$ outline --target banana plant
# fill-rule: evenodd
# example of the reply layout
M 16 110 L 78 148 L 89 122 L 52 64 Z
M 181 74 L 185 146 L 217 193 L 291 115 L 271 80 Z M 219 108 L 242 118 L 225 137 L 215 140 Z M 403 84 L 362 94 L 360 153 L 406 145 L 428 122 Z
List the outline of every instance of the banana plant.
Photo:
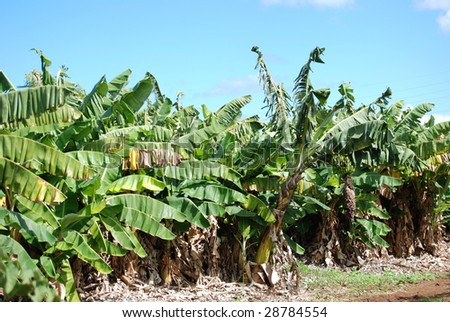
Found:
M 1 189 L 4 196 L 4 208 L 0 209 L 0 224 L 3 228 L 1 237 L 4 245 L 1 249 L 10 250 L 9 254 L 15 254 L 22 257 L 28 255 L 16 263 L 6 261 L 2 257 L 2 263 L 5 269 L 11 270 L 11 277 L 18 276 L 28 284 L 22 286 L 34 288 L 35 300 L 54 300 L 56 296 L 54 292 L 47 289 L 46 283 L 48 277 L 60 283 L 64 282 L 57 273 L 53 265 L 47 266 L 51 261 L 44 254 L 49 248 L 54 247 L 58 240 L 58 230 L 61 225 L 60 221 L 53 212 L 53 208 L 65 202 L 67 197 L 60 188 L 65 177 L 84 181 L 96 174 L 93 170 L 60 151 L 33 140 L 18 136 L 1 134 L 0 139 L 0 158 L 1 168 L 0 175 Z M 46 272 L 54 272 L 54 274 L 44 274 L 37 268 L 36 263 L 22 248 L 23 242 L 29 248 L 34 249 L 34 255 L 38 257 L 44 267 L 52 267 Z M 23 295 L 22 291 L 16 293 L 21 286 L 10 285 L 11 279 L 5 279 L 2 283 L 11 296 Z M 55 177 L 44 180 L 46 174 Z
M 391 133 L 391 144 L 387 145 L 386 149 L 379 151 L 380 158 L 369 160 L 366 156 L 358 159 L 403 179 L 404 183 L 393 193 L 382 196 L 383 206 L 392 214 L 392 218 L 389 222 L 392 232 L 389 240 L 392 252 L 397 256 L 407 256 L 419 250 L 416 246 L 415 238 L 420 241 L 422 249 L 433 254 L 440 237 L 439 229 L 441 213 L 435 210 L 436 206 L 444 195 L 448 185 L 447 179 L 449 172 L 446 156 L 449 152 L 450 128 L 450 122 L 443 122 L 436 124 L 432 116 L 428 122 L 423 122 L 423 117 L 433 109 L 433 104 L 424 103 L 414 107 L 409 106 L 405 107 L 403 101 L 399 101 L 378 111 L 379 117 L 385 119 Z
M 255 261 L 260 264 L 267 263 L 272 252 L 274 244 L 284 237 L 281 235 L 284 216 L 292 201 L 303 173 L 310 167 L 320 161 L 324 161 L 335 152 L 349 154 L 354 151 L 363 149 L 383 139 L 383 123 L 371 117 L 372 111 L 369 107 L 361 108 L 350 114 L 341 113 L 348 110 L 349 105 L 344 103 L 348 100 L 350 92 L 341 86 L 342 97 L 334 107 L 330 108 L 325 107 L 330 93 L 330 89 L 316 89 L 312 86 L 310 78 L 312 63 L 324 63 L 321 57 L 325 48 L 315 48 L 310 54 L 308 61 L 302 68 L 295 81 L 292 99 L 286 94 L 281 85 L 275 85 L 268 72 L 259 48 L 255 47 L 251 49 L 258 55 L 257 67 L 260 74 L 260 81 L 263 85 L 270 119 L 268 133 L 275 132 L 273 139 L 280 147 L 280 155 L 286 157 L 285 176 L 284 181 L 279 190 L 276 202 L 272 210 L 276 221 L 267 227 L 262 237 L 256 254 Z

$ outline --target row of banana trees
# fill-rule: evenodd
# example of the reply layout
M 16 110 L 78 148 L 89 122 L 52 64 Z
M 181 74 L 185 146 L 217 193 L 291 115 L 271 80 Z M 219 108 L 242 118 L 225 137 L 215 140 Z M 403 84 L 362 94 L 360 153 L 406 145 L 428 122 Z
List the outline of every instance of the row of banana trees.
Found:
M 268 123 L 261 122 L 257 116 L 241 118 L 241 109 L 252 100 L 250 96 L 239 97 L 213 112 L 206 107 L 183 106 L 179 96 L 173 101 L 162 93 L 155 78 L 149 73 L 132 88 L 128 87 L 131 71 L 127 70 L 109 81 L 103 76 L 88 94 L 77 84 L 70 82 L 64 66 L 54 76 L 50 71 L 51 62 L 40 50 L 41 70 L 27 74 L 26 87 L 18 89 L 0 72 L 0 220 L 0 287 L 7 299 L 22 297 L 37 301 L 79 300 L 79 290 L 100 275 L 112 281 L 120 279 L 129 284 L 134 278 L 165 286 L 186 282 L 199 283 L 204 276 L 216 276 L 229 281 L 251 281 L 269 284 L 290 283 L 296 271 L 296 255 L 307 254 L 316 261 L 330 265 L 359 265 L 368 251 L 386 250 L 397 256 L 406 256 L 422 251 L 435 253 L 443 234 L 442 219 L 449 207 L 448 162 L 450 122 L 435 124 L 433 118 L 423 124 L 422 117 L 433 109 L 431 103 L 407 108 L 402 101 L 389 105 L 390 89 L 371 104 L 357 107 L 349 83 L 339 86 L 340 100 L 329 105 L 330 89 L 314 89 L 310 78 L 313 63 L 322 63 L 323 48 L 314 48 L 295 81 L 291 96 L 271 77 L 260 50 L 254 46 L 260 82 L 264 89 Z

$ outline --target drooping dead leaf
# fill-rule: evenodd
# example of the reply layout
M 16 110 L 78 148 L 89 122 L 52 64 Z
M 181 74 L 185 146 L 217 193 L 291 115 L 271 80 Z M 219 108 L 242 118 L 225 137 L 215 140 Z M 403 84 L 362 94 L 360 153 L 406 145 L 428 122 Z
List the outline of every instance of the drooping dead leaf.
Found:
M 172 150 L 160 149 L 141 150 L 135 149 L 130 149 L 129 156 L 124 158 L 122 164 L 122 170 L 134 170 L 159 167 L 172 166 L 180 164 L 182 157 L 179 153 Z

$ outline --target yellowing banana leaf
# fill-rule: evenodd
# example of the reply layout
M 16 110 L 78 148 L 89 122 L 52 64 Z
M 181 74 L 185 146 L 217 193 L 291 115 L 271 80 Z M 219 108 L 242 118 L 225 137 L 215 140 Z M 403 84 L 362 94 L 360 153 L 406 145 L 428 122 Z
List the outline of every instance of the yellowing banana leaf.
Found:
M 58 204 L 65 200 L 65 195 L 60 190 L 25 168 L 7 159 L 0 157 L 0 183 L 8 188 L 15 193 L 35 202 L 42 202 L 48 204 Z
M 257 213 L 259 217 L 261 217 L 264 221 L 269 222 L 273 222 L 275 221 L 275 217 L 272 212 L 270 208 L 261 200 L 253 194 L 249 194 L 246 196 L 246 200 L 243 204 L 244 207 L 248 210 Z
M 244 182 L 243 183 L 244 188 L 249 191 L 255 191 L 259 192 L 268 191 L 278 191 L 282 183 L 282 182 L 279 177 L 256 177 L 248 179 Z
M 93 171 L 78 161 L 58 150 L 38 142 L 22 137 L 11 135 L 0 135 L 0 155 L 4 158 L 8 159 L 16 163 L 24 165 L 26 167 L 31 167 L 41 171 L 59 176 L 70 177 L 77 179 L 86 179 L 94 175 Z
M 23 89 L 24 90 L 13 91 L 0 95 L 0 124 L 23 121 L 35 115 L 35 117 L 48 112 L 54 111 L 64 105 L 69 92 L 66 88 L 57 86 L 42 86 Z
M 176 152 L 172 150 L 159 149 L 145 150 L 138 149 L 132 148 L 134 149 L 129 149 L 129 156 L 124 158 L 122 165 L 122 169 L 129 169 L 133 170 L 152 168 L 171 166 L 178 165 L 181 161 L 181 155 Z
M 144 175 L 130 175 L 121 178 L 115 181 L 109 186 L 107 191 L 114 194 L 127 191 L 140 192 L 146 190 L 158 192 L 164 190 L 165 186 L 164 182 L 150 176 Z
M 37 203 L 29 200 L 17 194 L 16 199 L 18 202 L 16 206 L 22 214 L 35 221 L 39 223 L 44 222 L 48 223 L 54 230 L 60 226 L 58 219 L 48 205 L 41 203 Z

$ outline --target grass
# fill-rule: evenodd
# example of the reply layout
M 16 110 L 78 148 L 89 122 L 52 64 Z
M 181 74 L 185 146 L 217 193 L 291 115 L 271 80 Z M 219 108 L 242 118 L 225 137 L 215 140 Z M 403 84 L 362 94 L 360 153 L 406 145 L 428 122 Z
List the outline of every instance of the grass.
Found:
M 421 297 L 420 302 L 447 302 L 444 298 L 438 297 L 424 297 L 426 298 L 422 298 Z
M 434 280 L 438 275 L 431 273 L 422 273 L 400 274 L 390 271 L 386 271 L 382 274 L 378 274 L 356 271 L 345 272 L 339 269 L 312 267 L 299 263 L 300 270 L 302 276 L 303 286 L 311 292 L 314 301 L 358 301 L 376 295 L 396 290 L 402 289 L 405 285 L 419 282 L 425 280 Z

